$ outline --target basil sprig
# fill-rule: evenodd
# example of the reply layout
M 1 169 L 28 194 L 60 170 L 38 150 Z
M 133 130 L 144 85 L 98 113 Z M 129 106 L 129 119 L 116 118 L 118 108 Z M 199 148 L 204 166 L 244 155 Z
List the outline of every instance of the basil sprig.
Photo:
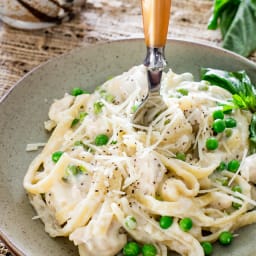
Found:
M 243 56 L 249 56 L 256 48 L 256 0 L 214 0 L 213 12 L 208 24 L 208 29 L 216 30 L 219 26 L 222 36 L 223 40 L 223 47 L 227 49 L 237 53 Z

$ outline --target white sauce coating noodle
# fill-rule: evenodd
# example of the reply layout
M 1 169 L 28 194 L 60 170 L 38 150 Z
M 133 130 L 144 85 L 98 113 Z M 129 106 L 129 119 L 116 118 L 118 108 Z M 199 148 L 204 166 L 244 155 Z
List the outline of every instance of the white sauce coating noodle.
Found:
M 46 125 L 56 126 L 49 140 L 42 151 L 32 162 L 24 179 L 24 186 L 37 213 L 44 223 L 46 232 L 51 236 L 68 236 L 79 248 L 80 256 L 113 256 L 120 252 L 128 240 L 132 239 L 142 244 L 150 243 L 155 245 L 159 255 L 167 255 L 168 251 L 177 251 L 180 255 L 197 256 L 205 255 L 199 242 L 206 241 L 215 242 L 222 230 L 234 232 L 237 228 L 256 222 L 255 202 L 253 185 L 256 181 L 255 155 L 247 156 L 248 148 L 249 126 L 252 115 L 247 111 L 235 110 L 230 116 L 236 120 L 237 124 L 228 135 L 224 132 L 216 135 L 212 129 L 213 120 L 212 113 L 222 107 L 218 103 L 226 104 L 231 97 L 227 91 L 215 86 L 209 86 L 205 81 L 195 82 L 192 75 L 188 73 L 178 75 L 170 71 L 163 76 L 162 95 L 169 108 L 148 127 L 135 126 L 130 122 L 134 111 L 145 94 L 147 86 L 145 67 L 137 66 L 122 74 L 107 81 L 93 93 L 76 96 L 65 94 L 64 98 L 54 101 L 49 112 L 49 120 Z M 236 174 L 228 171 L 215 171 L 222 160 L 226 163 L 234 159 L 241 161 L 240 169 Z M 161 229 L 158 219 L 161 215 L 173 216 L 173 224 L 167 229 Z M 187 216 L 193 220 L 192 229 L 187 232 L 180 230 L 179 220 Z M 207 150 L 206 141 L 211 135 L 218 139 L 219 145 L 216 150 Z M 95 138 L 103 133 L 108 140 L 106 145 L 97 145 Z M 52 154 L 57 151 L 63 152 L 58 161 L 52 161 Z M 136 224 L 126 226 L 127 217 L 136 220 Z M 177 153 L 185 154 L 185 162 L 176 158 Z M 235 192 L 231 189 L 235 186 L 240 186 L 242 192 Z M 240 205 L 234 209 L 233 203 Z

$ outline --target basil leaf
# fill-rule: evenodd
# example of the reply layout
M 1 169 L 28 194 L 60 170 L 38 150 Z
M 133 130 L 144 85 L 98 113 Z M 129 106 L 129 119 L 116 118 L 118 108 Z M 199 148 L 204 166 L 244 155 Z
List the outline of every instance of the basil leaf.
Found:
M 254 113 L 252 117 L 251 123 L 249 129 L 250 133 L 250 137 L 252 141 L 256 143 L 256 114 Z
M 223 42 L 222 47 L 237 53 L 241 55 L 246 56 L 250 55 L 250 53 L 256 49 L 256 0 L 215 0 L 213 9 L 213 13 L 209 21 L 208 25 L 208 29 L 216 29 L 219 27 L 221 31 Z
M 234 104 L 240 108 L 241 109 L 245 109 L 247 108 L 247 104 L 246 103 L 243 99 L 242 97 L 237 94 L 236 94 L 234 95 L 233 96 L 233 100 Z
M 239 4 L 231 2 L 231 3 L 227 5 L 227 6 L 223 11 L 220 16 L 219 26 L 221 31 L 222 37 L 223 38 L 224 38 L 231 25 L 236 14 L 239 6 Z
M 213 13 L 208 23 L 208 29 L 212 29 L 214 30 L 218 28 L 218 24 L 219 18 L 220 18 L 222 13 L 228 6 L 234 2 L 233 0 L 215 0 L 213 8 Z M 236 0 L 235 2 L 237 2 Z
M 224 37 L 223 42 L 223 47 L 227 49 L 235 52 L 243 56 L 247 56 L 256 49 L 256 32 L 255 34 L 256 28 L 256 2 L 251 0 L 243 0 L 240 4 L 232 23 L 229 28 Z
M 218 86 L 229 91 L 232 95 L 234 105 L 239 108 L 244 109 L 250 110 L 252 112 L 256 112 L 256 88 L 251 82 L 250 78 L 248 76 L 245 71 L 230 72 L 216 69 L 202 68 L 201 71 L 201 78 L 209 82 L 210 84 Z
M 249 134 L 250 142 L 250 152 L 251 154 L 256 153 L 256 113 L 254 113 L 252 117 L 251 124 L 250 124 L 249 128 L 250 136 Z
M 234 73 L 216 69 L 206 68 L 202 68 L 201 71 L 201 79 L 204 80 L 208 81 L 210 84 L 218 86 L 223 88 L 230 92 L 232 94 L 236 94 L 239 90 L 240 92 L 241 83 L 240 79 L 235 76 L 237 76 L 239 75 Z

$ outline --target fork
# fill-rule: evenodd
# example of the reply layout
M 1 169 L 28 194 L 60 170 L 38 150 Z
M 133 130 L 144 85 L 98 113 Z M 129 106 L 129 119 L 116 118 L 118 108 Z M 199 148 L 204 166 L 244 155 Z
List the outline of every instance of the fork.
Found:
M 141 3 L 144 29 L 145 43 L 147 47 L 147 53 L 143 64 L 147 67 L 148 90 L 147 96 L 143 99 L 141 104 L 140 104 L 133 117 L 133 123 L 138 125 L 149 126 L 152 121 L 161 113 L 167 109 L 167 106 L 163 100 L 160 93 L 161 85 L 162 72 L 166 65 L 166 62 L 164 52 L 168 30 L 169 20 L 170 14 L 171 0 L 142 0 Z

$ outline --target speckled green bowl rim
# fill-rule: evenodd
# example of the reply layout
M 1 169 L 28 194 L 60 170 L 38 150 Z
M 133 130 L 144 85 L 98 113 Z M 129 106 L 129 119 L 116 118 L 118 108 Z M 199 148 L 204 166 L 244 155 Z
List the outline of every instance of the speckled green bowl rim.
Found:
M 12 255 L 13 256 L 26 256 L 24 252 L 23 252 L 17 247 L 15 245 L 13 241 L 11 242 L 8 237 L 9 236 L 5 235 L 1 229 L 0 227 L 0 239 L 4 244 L 9 251 Z
M 220 52 L 220 51 L 226 55 L 228 55 L 235 59 L 236 59 L 243 62 L 248 65 L 250 65 L 256 67 L 256 63 L 240 55 L 220 47 L 210 45 L 205 43 L 192 41 L 188 40 L 178 39 L 174 37 L 171 37 L 167 39 L 168 43 L 174 42 L 172 43 L 185 44 L 197 46 L 200 46 L 213 51 Z M 25 75 L 14 84 L 8 91 L 5 95 L 5 96 L 0 99 L 0 105 L 10 93 L 17 86 L 32 73 L 39 69 L 43 66 L 48 64 L 49 62 L 56 61 L 58 62 L 60 60 L 64 57 L 72 54 L 78 51 L 80 51 L 81 47 L 79 47 L 69 52 L 56 57 L 50 59 L 34 68 Z M 117 40 L 106 42 L 100 42 L 96 43 L 93 45 L 84 46 L 83 48 L 91 48 L 113 44 L 119 44 L 123 42 L 131 41 L 135 42 L 134 41 L 142 42 L 145 40 L 142 38 L 132 38 L 134 39 L 129 39 Z
M 256 64 L 248 59 L 237 54 L 222 48 L 214 46 L 211 46 L 205 43 L 197 42 L 193 42 L 188 40 L 184 40 L 175 38 L 168 38 L 168 43 L 172 43 L 172 42 L 177 44 L 184 45 L 200 46 L 207 49 L 207 48 L 212 51 L 221 52 L 226 55 L 232 57 L 232 59 L 237 59 L 238 61 L 243 62 L 247 65 L 249 65 L 255 68 Z M 61 61 L 63 57 L 71 55 L 78 51 L 82 48 L 77 48 L 67 53 L 51 59 L 36 67 L 29 72 L 18 81 L 15 85 L 11 87 L 4 97 L 1 98 L 0 103 L 0 104 L 10 95 L 11 91 L 15 89 L 20 83 L 22 81 L 25 79 L 38 69 L 39 69 L 43 66 L 48 64 L 50 62 L 56 62 Z M 24 252 L 23 252 L 15 245 L 15 241 L 11 241 L 13 240 L 5 234 L 4 233 L 0 226 L 0 238 L 5 244 L 9 250 L 13 255 L 20 256 L 26 256 Z M 122 42 L 132 41 L 143 42 L 144 38 L 133 38 L 135 39 L 116 40 L 114 41 L 97 43 L 93 45 L 89 45 L 84 47 L 85 48 L 104 47 L 108 45 L 122 44 Z

